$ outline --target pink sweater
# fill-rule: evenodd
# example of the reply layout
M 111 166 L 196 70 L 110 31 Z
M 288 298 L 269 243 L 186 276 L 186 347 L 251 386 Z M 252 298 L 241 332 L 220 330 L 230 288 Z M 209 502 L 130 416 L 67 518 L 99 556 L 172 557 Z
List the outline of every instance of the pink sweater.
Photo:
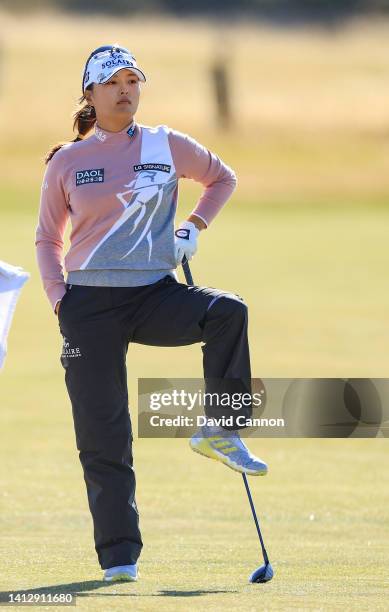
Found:
M 44 288 L 53 308 L 66 292 L 62 261 L 64 232 L 69 218 L 71 222 L 70 247 L 64 259 L 64 267 L 67 272 L 78 270 L 92 271 L 97 269 L 129 271 L 128 286 L 150 283 L 175 267 L 171 257 L 157 256 L 146 265 L 144 252 L 138 249 L 136 257 L 125 261 L 115 253 L 115 234 L 112 228 L 117 226 L 123 215 L 123 209 L 131 205 L 131 188 L 140 172 L 142 134 L 147 127 L 133 122 L 119 132 L 108 132 L 95 125 L 94 134 L 84 140 L 64 145 L 49 162 L 43 180 L 38 224 L 36 230 L 36 253 Z M 205 188 L 192 213 L 200 217 L 208 226 L 228 199 L 237 184 L 234 172 L 213 153 L 189 136 L 164 126 L 173 165 L 170 195 L 159 211 L 161 228 L 168 224 L 161 215 L 172 216 L 172 224 L 178 196 L 177 178 L 189 178 L 201 183 Z M 110 255 L 92 260 L 91 256 L 106 237 L 110 236 Z M 153 174 L 165 177 L 166 168 Z M 131 282 L 131 270 L 138 275 Z

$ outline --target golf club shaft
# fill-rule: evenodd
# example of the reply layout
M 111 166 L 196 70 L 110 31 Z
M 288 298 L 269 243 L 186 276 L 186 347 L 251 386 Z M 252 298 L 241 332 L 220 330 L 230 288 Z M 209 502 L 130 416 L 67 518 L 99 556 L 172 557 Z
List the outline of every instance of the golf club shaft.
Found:
M 246 474 L 242 472 L 242 475 L 249 501 L 255 524 L 260 541 L 264 560 L 265 564 L 269 564 L 269 560 L 260 529 L 259 523 L 257 517 L 250 490 Z
M 252 513 L 256 527 L 260 542 L 263 556 L 265 563 L 268 564 L 269 562 L 268 556 L 265 547 L 256 513 L 251 494 L 246 474 L 242 473 L 244 483 L 248 497 Z M 189 265 L 188 261 L 184 255 L 182 262 L 182 266 L 187 284 L 193 286 L 194 284 L 193 279 Z

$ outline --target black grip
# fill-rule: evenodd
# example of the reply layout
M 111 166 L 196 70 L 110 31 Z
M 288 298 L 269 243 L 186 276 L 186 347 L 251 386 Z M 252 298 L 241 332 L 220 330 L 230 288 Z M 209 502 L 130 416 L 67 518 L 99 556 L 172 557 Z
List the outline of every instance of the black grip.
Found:
M 185 255 L 184 256 L 182 262 L 182 266 L 187 284 L 193 286 L 194 284 L 191 272 L 188 261 Z

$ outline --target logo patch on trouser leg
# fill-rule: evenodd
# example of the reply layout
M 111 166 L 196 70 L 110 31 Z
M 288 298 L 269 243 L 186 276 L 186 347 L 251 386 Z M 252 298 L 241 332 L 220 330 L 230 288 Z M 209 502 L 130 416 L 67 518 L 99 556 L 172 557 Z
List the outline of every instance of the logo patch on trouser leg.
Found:
M 69 363 L 68 359 L 81 357 L 82 355 L 80 348 L 71 346 L 71 341 L 67 337 L 63 336 L 63 342 L 62 351 L 61 355 L 60 360 L 65 369 Z

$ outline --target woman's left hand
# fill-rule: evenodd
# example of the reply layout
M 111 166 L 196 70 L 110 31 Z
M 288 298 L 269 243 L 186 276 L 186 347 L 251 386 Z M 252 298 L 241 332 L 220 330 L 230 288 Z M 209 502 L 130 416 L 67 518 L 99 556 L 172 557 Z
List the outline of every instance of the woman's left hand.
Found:
M 188 262 L 197 251 L 197 238 L 200 231 L 195 225 L 195 224 L 189 221 L 183 221 L 175 232 L 175 256 L 177 265 L 180 265 L 185 254 Z

